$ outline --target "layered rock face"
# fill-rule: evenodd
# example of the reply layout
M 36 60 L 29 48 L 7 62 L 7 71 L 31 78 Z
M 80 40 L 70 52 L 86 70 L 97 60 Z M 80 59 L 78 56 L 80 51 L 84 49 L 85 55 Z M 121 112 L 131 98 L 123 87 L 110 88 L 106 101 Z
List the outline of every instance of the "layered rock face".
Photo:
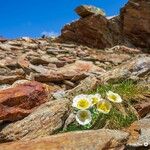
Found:
M 116 44 L 116 45 L 119 44 L 123 43 L 123 39 L 124 40 L 121 35 L 118 23 L 119 21 L 117 17 L 115 20 L 106 20 L 108 19 L 104 16 L 100 14 L 96 14 L 98 15 L 92 15 L 82 18 L 77 21 L 70 23 L 72 24 L 67 25 L 62 29 L 62 33 L 60 37 L 61 40 L 66 41 L 71 41 L 86 45 L 93 47 L 102 48 L 111 47 Z
M 126 35 L 135 46 L 144 47 L 150 48 L 150 2 L 147 0 L 129 0 L 129 1 L 121 11 L 120 18 L 121 16 L 122 27 L 122 31 L 124 35 Z
M 120 15 L 111 19 L 107 19 L 104 15 L 104 14 L 97 11 L 93 8 L 94 11 L 89 10 L 88 6 L 81 6 L 77 8 L 76 9 L 77 14 L 82 17 L 80 19 L 67 25 L 62 29 L 62 33 L 60 37 L 59 38 L 60 41 L 72 41 L 78 43 L 87 45 L 91 47 L 102 48 L 111 47 L 119 44 L 123 44 L 129 46 L 135 46 L 139 47 L 148 48 L 150 47 L 150 38 L 149 40 L 150 34 L 150 4 L 148 1 L 140 0 L 130 0 L 125 6 L 125 7 L 121 9 Z M 90 8 L 92 7 L 91 5 Z

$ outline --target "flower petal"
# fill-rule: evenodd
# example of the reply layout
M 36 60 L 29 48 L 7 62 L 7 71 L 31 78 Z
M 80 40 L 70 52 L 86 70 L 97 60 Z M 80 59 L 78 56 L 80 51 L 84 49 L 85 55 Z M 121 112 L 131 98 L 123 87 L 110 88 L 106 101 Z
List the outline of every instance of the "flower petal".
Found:
M 110 112 L 111 108 L 112 108 L 111 103 L 105 100 L 98 102 L 97 105 L 97 109 L 98 111 L 106 114 Z
M 88 110 L 79 110 L 76 115 L 76 121 L 81 125 L 85 125 L 89 124 L 92 120 L 92 116 L 90 111 Z
M 89 95 L 90 100 L 91 98 L 92 104 L 93 105 L 94 105 L 98 103 L 100 100 L 101 102 L 101 95 L 97 93 L 98 94 L 91 95 L 93 94 Z
M 87 108 L 91 107 L 92 103 L 88 96 L 89 95 L 82 95 L 84 94 L 76 96 L 73 100 L 73 102 L 72 106 L 78 109 L 82 110 L 89 109 Z
M 122 101 L 122 99 L 120 95 L 111 91 L 109 91 L 106 93 L 108 100 L 110 100 L 112 102 L 117 103 L 121 103 Z

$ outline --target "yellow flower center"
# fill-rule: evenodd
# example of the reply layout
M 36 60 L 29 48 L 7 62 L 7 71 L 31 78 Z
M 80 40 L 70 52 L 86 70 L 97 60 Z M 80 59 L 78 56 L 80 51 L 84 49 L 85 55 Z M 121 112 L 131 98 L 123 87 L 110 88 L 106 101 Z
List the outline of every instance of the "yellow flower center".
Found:
M 92 104 L 94 104 L 98 103 L 98 98 L 94 97 L 93 99 L 92 97 Z
M 78 101 L 77 106 L 78 109 L 85 109 L 89 108 L 90 104 L 89 103 L 86 99 L 82 99 Z
M 111 95 L 109 96 L 111 100 L 112 99 L 114 101 L 118 100 L 116 99 L 118 98 L 114 95 Z
M 80 115 L 81 120 L 85 120 L 87 117 L 87 112 L 82 112 Z
M 109 104 L 108 104 L 104 102 L 99 104 L 98 104 L 97 108 L 99 109 L 97 110 L 101 110 L 105 112 L 109 112 L 110 110 Z

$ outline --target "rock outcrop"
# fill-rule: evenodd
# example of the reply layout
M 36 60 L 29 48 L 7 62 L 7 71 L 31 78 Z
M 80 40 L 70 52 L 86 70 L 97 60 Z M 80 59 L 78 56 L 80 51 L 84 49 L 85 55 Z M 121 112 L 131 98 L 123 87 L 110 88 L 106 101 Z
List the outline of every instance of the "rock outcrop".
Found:
M 121 9 L 120 15 L 111 19 L 107 19 L 103 14 L 104 13 L 97 13 L 100 11 L 92 11 L 88 9 L 93 7 L 91 6 L 84 6 L 84 5 L 77 8 L 76 11 L 82 18 L 69 24 L 65 26 L 64 27 L 58 41 L 70 41 L 90 46 L 90 47 L 103 48 L 111 47 L 119 44 L 123 44 L 129 46 L 133 46 L 145 48 L 149 48 L 150 46 L 150 38 L 149 40 L 150 34 L 150 5 L 149 1 L 145 0 L 129 0 L 129 1 L 125 6 L 125 7 Z M 97 10 L 99 10 L 98 7 Z M 95 8 L 94 6 L 93 9 Z
M 128 37 L 129 40 L 136 46 L 142 47 L 146 47 L 149 48 L 150 46 L 150 10 L 150 2 L 147 0 L 129 0 L 129 1 L 125 6 L 125 7 L 121 9 L 120 18 L 121 16 L 122 30 L 123 34 Z
M 84 18 L 82 18 L 65 26 L 62 30 L 62 33 L 60 37 L 59 36 L 60 41 L 71 41 L 82 44 L 92 47 L 101 48 L 111 47 L 115 45 L 115 44 L 117 45 L 121 43 L 123 43 L 123 39 L 121 35 L 120 30 L 118 27 L 118 24 L 114 21 L 109 20 L 104 16 L 100 14 L 96 15 L 91 15 Z

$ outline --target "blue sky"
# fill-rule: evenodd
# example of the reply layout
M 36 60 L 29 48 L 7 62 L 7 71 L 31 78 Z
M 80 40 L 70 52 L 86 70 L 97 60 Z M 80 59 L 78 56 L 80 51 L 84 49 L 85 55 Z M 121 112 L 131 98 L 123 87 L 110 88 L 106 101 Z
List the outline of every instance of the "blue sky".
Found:
M 116 15 L 119 13 L 120 8 L 124 6 L 124 5 L 129 0 L 0 0 L 0 35 L 1 35 L 7 38 L 13 38 L 25 36 L 34 37 L 40 37 L 42 33 L 55 34 L 59 34 L 61 29 L 65 24 L 70 22 L 75 19 L 79 18 L 75 13 L 73 10 L 78 6 L 82 4 L 88 4 L 96 6 L 101 8 L 106 11 L 107 16 L 111 16 Z

